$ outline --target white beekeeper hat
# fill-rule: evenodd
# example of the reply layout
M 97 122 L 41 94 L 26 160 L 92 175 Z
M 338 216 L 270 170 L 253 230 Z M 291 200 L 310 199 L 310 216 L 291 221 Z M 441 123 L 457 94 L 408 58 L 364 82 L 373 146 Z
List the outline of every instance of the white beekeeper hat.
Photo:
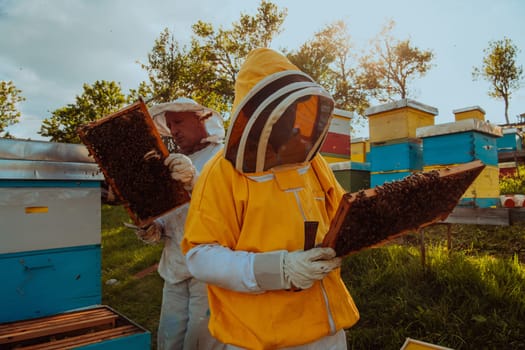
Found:
M 167 126 L 165 117 L 165 113 L 169 111 L 174 112 L 194 112 L 202 120 L 204 120 L 204 125 L 208 136 L 201 141 L 201 143 L 209 142 L 212 143 L 222 143 L 225 136 L 225 132 L 221 115 L 217 111 L 203 106 L 191 99 L 186 97 L 182 97 L 170 102 L 168 102 L 155 105 L 148 109 L 151 116 L 161 136 L 171 136 L 171 132 Z

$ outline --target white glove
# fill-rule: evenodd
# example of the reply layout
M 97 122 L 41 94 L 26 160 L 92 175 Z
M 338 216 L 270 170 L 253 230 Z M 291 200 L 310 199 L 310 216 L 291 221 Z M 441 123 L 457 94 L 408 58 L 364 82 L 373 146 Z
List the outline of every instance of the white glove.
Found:
M 179 153 L 175 153 L 170 155 L 164 160 L 164 164 L 169 168 L 172 178 L 183 183 L 186 190 L 191 190 L 194 184 L 196 176 L 196 170 L 192 163 L 191 159 L 185 155 Z
M 263 290 L 270 290 L 298 288 L 303 289 L 310 288 L 316 280 L 321 280 L 331 271 L 341 266 L 342 258 L 336 256 L 336 252 L 331 248 L 324 248 L 319 247 L 304 251 L 297 251 L 293 252 L 279 251 L 255 254 L 253 264 L 254 274 L 259 286 Z
M 158 222 L 154 222 L 149 225 L 144 227 L 139 227 L 131 224 L 125 223 L 124 224 L 126 227 L 134 229 L 137 237 L 138 238 L 145 243 L 149 244 L 153 244 L 159 242 L 163 236 L 164 232 L 163 228 Z
M 306 251 L 297 251 L 286 254 L 284 259 L 283 272 L 285 282 L 292 287 L 296 287 L 302 289 L 306 289 L 311 287 L 315 281 L 323 279 L 332 270 L 341 266 L 342 258 L 336 256 L 336 252 L 331 248 L 313 248 Z

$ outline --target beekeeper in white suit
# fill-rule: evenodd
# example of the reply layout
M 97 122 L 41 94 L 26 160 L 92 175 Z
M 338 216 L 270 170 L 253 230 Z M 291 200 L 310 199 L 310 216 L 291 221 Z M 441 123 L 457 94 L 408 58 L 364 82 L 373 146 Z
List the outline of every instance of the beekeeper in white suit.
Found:
M 155 220 L 150 226 L 137 230 L 137 237 L 148 243 L 164 242 L 164 247 L 157 271 L 164 280 L 162 303 L 158 332 L 158 350 L 169 350 L 221 349 L 222 345 L 210 335 L 208 330 L 209 312 L 206 284 L 193 278 L 186 267 L 185 259 L 180 248 L 189 204 L 185 204 Z M 169 167 L 173 178 L 182 182 L 187 190 L 191 191 L 201 170 L 206 162 L 223 147 L 224 130 L 221 116 L 214 110 L 201 106 L 191 99 L 183 98 L 171 102 L 154 105 L 149 111 L 161 136 L 171 136 L 178 147 L 178 153 L 171 153 L 165 161 L 165 165 Z

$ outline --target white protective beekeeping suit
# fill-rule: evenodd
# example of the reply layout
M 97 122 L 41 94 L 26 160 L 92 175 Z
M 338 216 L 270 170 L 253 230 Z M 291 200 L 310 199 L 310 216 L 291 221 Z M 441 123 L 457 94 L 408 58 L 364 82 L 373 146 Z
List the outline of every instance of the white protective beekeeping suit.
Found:
M 211 336 L 207 328 L 209 313 L 206 285 L 202 282 L 193 279 L 187 268 L 185 260 L 180 248 L 180 244 L 184 234 L 184 227 L 188 210 L 189 202 L 155 220 L 155 225 L 158 229 L 151 239 L 152 243 L 162 237 L 164 246 L 158 267 L 158 272 L 164 281 L 163 297 L 158 334 L 158 349 L 220 349 L 224 346 Z M 200 143 L 208 143 L 207 146 L 191 154 L 187 154 L 196 171 L 191 185 L 193 185 L 205 163 L 215 154 L 223 148 L 223 141 L 225 134 L 221 117 L 216 111 L 202 106 L 190 99 L 184 98 L 167 103 L 162 103 L 148 109 L 161 136 L 166 137 L 171 137 L 171 132 L 167 126 L 165 116 L 165 112 L 193 112 L 203 120 L 207 135 Z
M 164 115 L 166 111 L 194 111 L 202 118 L 206 118 L 204 123 L 208 137 L 202 140 L 202 143 L 209 142 L 208 146 L 192 154 L 187 155 L 191 160 L 197 172 L 197 177 L 206 162 L 216 153 L 223 148 L 223 142 L 225 134 L 222 121 L 222 117 L 214 110 L 201 106 L 194 101 L 188 98 L 180 98 L 172 102 L 164 103 L 152 106 L 149 111 L 158 130 L 161 136 L 171 137 L 170 131 L 166 124 Z M 165 244 L 166 248 L 163 251 L 159 264 L 158 272 L 163 279 L 171 283 L 176 283 L 191 277 L 191 276 L 186 266 L 185 259 L 180 250 L 180 243 L 184 234 L 183 230 L 189 204 L 189 202 L 162 217 L 158 219 L 164 227 L 164 234 L 166 235 Z

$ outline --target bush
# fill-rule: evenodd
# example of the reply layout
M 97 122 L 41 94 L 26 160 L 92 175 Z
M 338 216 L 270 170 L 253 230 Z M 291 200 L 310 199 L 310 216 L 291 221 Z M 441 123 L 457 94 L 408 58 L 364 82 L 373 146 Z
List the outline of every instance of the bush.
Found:
M 517 175 L 509 176 L 505 176 L 501 178 L 499 182 L 500 190 L 500 194 L 504 195 L 507 194 L 525 194 L 525 166 L 522 165 L 517 168 Z

